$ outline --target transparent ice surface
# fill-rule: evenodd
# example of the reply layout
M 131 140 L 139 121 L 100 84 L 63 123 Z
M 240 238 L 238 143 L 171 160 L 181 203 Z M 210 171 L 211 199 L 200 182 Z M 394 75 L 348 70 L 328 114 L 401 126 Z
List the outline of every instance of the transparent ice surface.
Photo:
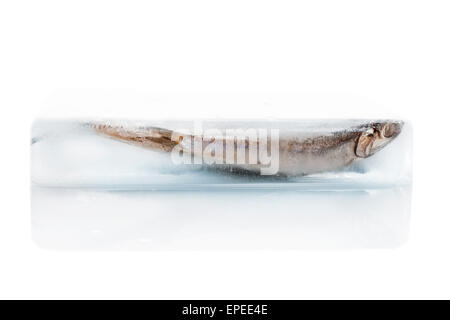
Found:
M 411 181 L 411 128 L 406 124 L 401 134 L 394 141 L 372 157 L 359 161 L 344 169 L 334 172 L 328 172 L 299 177 L 282 178 L 278 177 L 246 175 L 217 170 L 201 165 L 176 165 L 170 160 L 170 155 L 121 142 L 99 135 L 83 121 L 55 120 L 40 120 L 35 122 L 32 132 L 32 160 L 31 177 L 34 184 L 39 186 L 72 188 L 77 187 L 113 190 L 200 190 L 213 188 L 218 189 L 281 189 L 285 188 L 304 190 L 354 190 L 383 188 L 408 185 Z M 285 132 L 294 132 L 299 128 L 308 132 L 329 132 L 361 123 L 361 120 L 305 120 L 301 121 L 202 121 L 203 128 L 246 128 L 250 127 L 279 128 Z M 134 121 L 116 120 L 108 123 L 129 126 L 153 126 L 171 129 L 187 128 L 191 130 L 195 122 L 183 121 Z

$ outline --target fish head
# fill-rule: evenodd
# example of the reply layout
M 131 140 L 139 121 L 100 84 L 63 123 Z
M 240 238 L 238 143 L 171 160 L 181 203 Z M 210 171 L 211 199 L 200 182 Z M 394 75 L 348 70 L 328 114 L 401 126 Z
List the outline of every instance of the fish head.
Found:
M 372 122 L 364 126 L 360 127 L 360 132 L 355 150 L 356 156 L 362 158 L 366 158 L 371 156 L 383 148 L 392 141 L 401 133 L 404 122 L 400 121 L 386 120 L 382 121 Z

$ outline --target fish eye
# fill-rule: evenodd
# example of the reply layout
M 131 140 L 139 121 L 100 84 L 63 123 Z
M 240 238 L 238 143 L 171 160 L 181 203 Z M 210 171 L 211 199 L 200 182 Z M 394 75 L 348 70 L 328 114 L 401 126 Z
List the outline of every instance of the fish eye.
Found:
M 375 129 L 373 128 L 369 128 L 371 129 L 366 130 L 365 135 L 369 137 L 373 137 L 374 135 Z

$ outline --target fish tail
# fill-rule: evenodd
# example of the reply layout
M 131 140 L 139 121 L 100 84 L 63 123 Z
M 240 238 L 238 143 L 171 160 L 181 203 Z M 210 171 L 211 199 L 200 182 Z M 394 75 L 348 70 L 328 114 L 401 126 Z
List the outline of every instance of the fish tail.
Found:
M 118 126 L 101 123 L 93 123 L 88 125 L 99 133 L 107 136 L 113 139 L 144 147 L 151 149 L 169 152 L 180 142 L 171 139 L 174 135 L 174 131 L 156 127 L 145 127 L 135 128 L 135 129 L 117 125 Z

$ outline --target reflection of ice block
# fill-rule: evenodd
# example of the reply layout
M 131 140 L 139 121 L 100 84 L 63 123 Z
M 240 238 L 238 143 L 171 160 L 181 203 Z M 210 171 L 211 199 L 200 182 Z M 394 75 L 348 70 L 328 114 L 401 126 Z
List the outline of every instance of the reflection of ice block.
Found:
M 367 191 L 315 192 L 304 192 L 283 190 L 219 191 L 175 191 L 167 192 L 139 191 L 129 192 L 46 188 L 32 187 L 32 237 L 42 247 L 51 249 L 94 250 L 146 250 L 245 249 L 307 249 L 391 248 L 399 246 L 406 241 L 408 235 L 410 207 L 410 188 L 390 188 Z
M 164 190 L 243 189 L 354 190 L 381 188 L 408 185 L 411 181 L 411 127 L 407 124 L 403 126 L 399 135 L 384 145 L 394 130 L 381 121 L 359 120 L 257 121 L 204 121 L 200 122 L 178 121 L 83 121 L 41 120 L 34 123 L 32 134 L 32 181 L 35 185 L 53 187 L 75 187 L 98 188 L 113 190 L 140 190 L 153 189 Z M 247 133 L 253 128 L 258 135 L 261 130 L 278 130 L 279 138 L 278 154 L 280 174 L 272 175 L 260 175 L 257 164 L 246 163 L 237 166 L 237 156 L 232 158 L 233 164 L 208 162 L 207 151 L 211 157 L 219 154 L 218 147 L 222 144 L 225 159 L 229 136 L 226 129 L 241 129 Z M 195 136 L 205 137 L 207 131 L 224 132 L 221 144 L 207 144 L 207 139 L 201 142 L 200 153 L 200 163 L 194 163 L 198 157 L 194 144 Z M 189 146 L 191 163 L 181 163 L 174 161 L 173 154 L 165 150 L 179 144 L 183 154 Z M 249 162 L 252 137 L 248 135 L 241 146 L 236 141 L 232 149 L 237 155 L 240 147 L 245 148 L 243 160 Z M 164 137 L 165 132 L 182 133 L 181 138 Z M 256 147 L 260 146 L 261 136 L 256 136 Z M 273 138 L 267 147 L 272 152 Z M 152 131 L 147 128 L 159 128 Z M 194 137 L 191 142 L 187 137 Z M 202 131 L 197 131 L 199 125 Z

